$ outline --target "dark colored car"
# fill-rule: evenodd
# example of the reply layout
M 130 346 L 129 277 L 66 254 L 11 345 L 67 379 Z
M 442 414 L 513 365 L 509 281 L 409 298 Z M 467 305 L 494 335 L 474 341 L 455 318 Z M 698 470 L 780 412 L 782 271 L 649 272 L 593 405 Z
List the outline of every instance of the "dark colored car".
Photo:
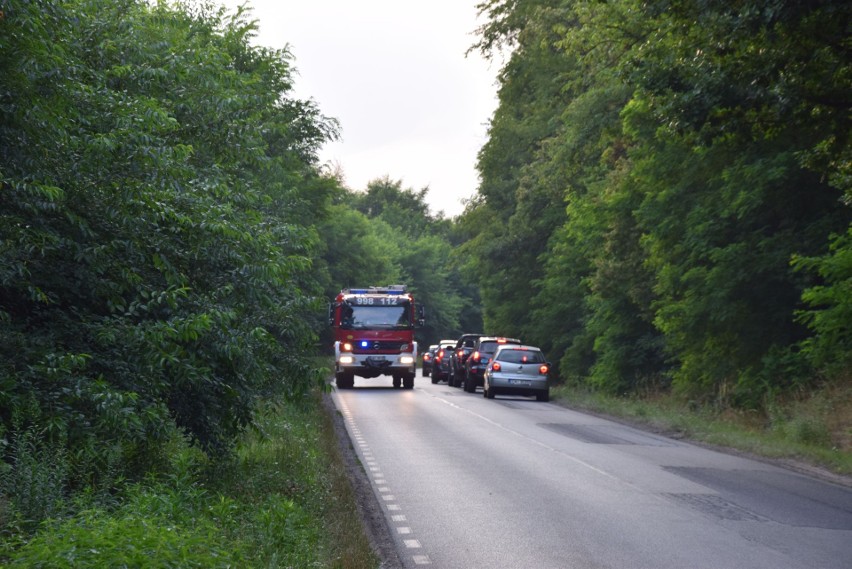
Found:
M 431 379 L 433 384 L 445 380 L 449 381 L 451 374 L 451 355 L 455 345 L 455 340 L 443 340 L 439 343 L 438 348 L 432 361 Z
M 467 358 L 465 366 L 466 370 L 463 388 L 466 392 L 475 393 L 477 386 L 483 386 L 484 373 L 487 366 L 499 346 L 509 344 L 521 345 L 521 340 L 514 338 L 510 338 L 491 336 L 482 336 L 475 343 L 472 354 Z
M 438 345 L 430 345 L 428 349 L 423 353 L 422 358 L 421 366 L 422 370 L 422 375 L 425 377 L 429 377 L 432 369 L 432 363 L 435 353 L 438 349 Z
M 461 387 L 463 383 L 465 374 L 465 362 L 473 350 L 476 341 L 485 334 L 463 334 L 456 342 L 452 355 L 451 370 L 451 374 L 448 380 L 448 384 L 454 387 Z

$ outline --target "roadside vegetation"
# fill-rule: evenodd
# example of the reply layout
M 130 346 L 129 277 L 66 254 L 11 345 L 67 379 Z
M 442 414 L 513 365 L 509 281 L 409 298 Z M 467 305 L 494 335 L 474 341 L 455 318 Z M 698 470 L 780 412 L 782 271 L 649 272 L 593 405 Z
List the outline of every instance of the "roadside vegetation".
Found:
M 373 567 L 377 564 L 360 528 L 343 470 L 334 462 L 336 442 L 317 397 L 329 387 L 315 357 L 326 270 L 311 263 L 320 250 L 317 228 L 345 189 L 317 163 L 319 145 L 337 135 L 337 125 L 310 102 L 293 98 L 290 53 L 251 46 L 254 26 L 244 13 L 233 14 L 199 3 L 79 0 L 16 2 L 0 1 L 0 472 L 0 565 L 18 567 Z
M 33 453 L 24 440 L 13 452 L 14 478 L 5 480 L 20 491 L 13 496 L 27 498 L 0 510 L 0 560 L 4 567 L 91 569 L 106 567 L 196 567 L 205 569 L 234 567 L 373 568 L 379 564 L 364 534 L 344 466 L 340 462 L 335 431 L 317 393 L 297 403 L 267 403 L 257 412 L 254 427 L 241 436 L 230 459 L 214 461 L 179 437 L 170 443 L 168 463 L 158 474 L 133 483 L 122 484 L 120 491 L 78 493 L 70 500 L 62 500 L 62 484 L 72 464 L 63 453 Z

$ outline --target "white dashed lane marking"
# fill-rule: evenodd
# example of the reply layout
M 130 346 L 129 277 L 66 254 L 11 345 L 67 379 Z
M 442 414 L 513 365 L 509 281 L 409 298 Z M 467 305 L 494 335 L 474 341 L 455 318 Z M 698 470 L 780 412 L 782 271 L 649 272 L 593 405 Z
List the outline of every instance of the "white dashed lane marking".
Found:
M 423 546 L 419 540 L 413 538 L 413 530 L 407 523 L 407 517 L 401 513 L 402 507 L 396 502 L 396 498 L 386 480 L 379 464 L 373 455 L 345 403 L 341 398 L 337 400 L 351 436 L 358 446 L 368 474 L 388 512 L 396 512 L 390 515 L 390 521 L 398 536 L 408 536 L 401 541 L 407 550 L 421 550 Z M 416 555 L 412 555 L 410 559 L 416 565 L 431 565 L 430 557 L 421 552 Z

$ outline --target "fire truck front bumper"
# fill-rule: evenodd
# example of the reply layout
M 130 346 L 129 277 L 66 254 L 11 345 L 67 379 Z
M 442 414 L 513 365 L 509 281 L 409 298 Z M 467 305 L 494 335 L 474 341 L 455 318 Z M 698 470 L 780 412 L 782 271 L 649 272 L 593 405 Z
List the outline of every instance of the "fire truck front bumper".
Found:
M 415 373 L 415 355 L 410 353 L 381 355 L 369 354 L 340 353 L 337 358 L 336 366 L 338 372 L 349 372 L 362 377 L 375 377 L 381 375 L 410 374 Z

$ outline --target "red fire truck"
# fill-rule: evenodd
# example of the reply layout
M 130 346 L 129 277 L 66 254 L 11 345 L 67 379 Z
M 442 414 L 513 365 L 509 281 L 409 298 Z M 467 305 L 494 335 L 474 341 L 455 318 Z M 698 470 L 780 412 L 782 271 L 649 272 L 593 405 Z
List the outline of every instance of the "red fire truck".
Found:
M 414 328 L 424 324 L 424 310 L 407 290 L 405 285 L 389 285 L 385 287 L 376 287 L 343 289 L 329 306 L 329 322 L 334 331 L 335 377 L 337 387 L 341 389 L 353 388 L 355 376 L 371 378 L 390 374 L 395 388 L 413 389 L 418 344 L 414 341 Z

